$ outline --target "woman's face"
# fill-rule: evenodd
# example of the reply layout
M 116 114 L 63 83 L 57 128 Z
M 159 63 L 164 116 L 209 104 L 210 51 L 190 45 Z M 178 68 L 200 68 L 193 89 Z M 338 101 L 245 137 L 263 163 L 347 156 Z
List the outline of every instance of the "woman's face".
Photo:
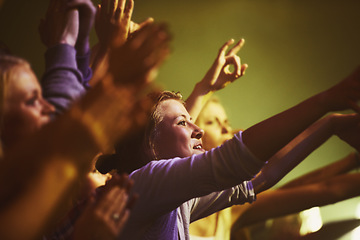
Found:
M 182 103 L 174 99 L 170 99 L 162 102 L 158 105 L 157 110 L 161 119 L 155 130 L 154 145 L 156 157 L 159 159 L 165 159 L 177 157 L 187 157 L 195 154 L 199 154 L 205 152 L 202 146 L 202 141 L 203 131 L 193 123 L 189 114 Z
M 2 136 L 5 146 L 13 143 L 28 135 L 33 133 L 50 121 L 50 115 L 55 111 L 54 107 L 42 98 L 42 91 L 35 75 L 29 68 L 21 66 L 15 68 L 13 75 L 7 85 L 4 103 L 4 123 L 2 134 Z
M 214 102 L 209 102 L 200 114 L 198 118 L 197 123 L 204 131 L 203 143 L 205 150 L 209 150 L 216 147 L 221 145 L 227 140 L 231 139 L 233 137 L 232 130 L 229 123 L 227 116 L 224 109 L 220 103 Z

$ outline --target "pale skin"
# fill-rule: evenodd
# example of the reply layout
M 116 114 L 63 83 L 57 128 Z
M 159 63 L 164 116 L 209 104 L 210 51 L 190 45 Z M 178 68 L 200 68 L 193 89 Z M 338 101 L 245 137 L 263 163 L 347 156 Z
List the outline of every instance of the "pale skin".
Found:
M 305 175 L 300 178 L 293 181 L 277 190 L 269 191 L 265 191 L 259 195 L 257 201 L 246 209 L 236 220 L 236 225 L 232 228 L 238 229 L 267 219 L 294 213 L 316 206 L 322 206 L 340 201 L 360 195 L 359 189 L 357 187 L 360 180 L 360 174 L 348 174 L 338 170 L 339 167 L 343 169 L 350 167 L 349 171 L 359 166 L 358 161 L 353 153 L 340 160 L 322 169 L 316 170 Z M 315 177 L 318 175 L 323 175 L 320 177 Z
M 197 122 L 205 131 L 204 138 L 204 148 L 209 149 L 221 145 L 223 142 L 231 137 L 231 129 L 225 112 L 222 106 L 217 101 L 209 101 L 198 119 Z M 340 169 L 344 169 L 343 173 L 352 169 L 357 166 L 354 155 L 353 154 L 333 166 L 332 165 L 325 169 L 325 168 L 315 172 L 310 176 L 306 176 L 306 179 L 301 178 L 303 184 L 315 182 L 313 189 L 323 184 L 317 181 L 325 180 L 340 173 Z M 213 236 L 216 228 L 216 214 L 204 219 L 196 222 L 192 224 L 197 231 L 192 233 L 204 236 Z M 318 197 L 325 191 L 319 191 L 318 194 L 315 194 L 310 202 L 312 207 L 317 204 L 323 204 L 321 201 L 326 198 L 328 203 L 329 203 L 349 198 L 357 194 L 356 189 L 349 187 L 347 191 L 341 192 L 340 196 L 335 198 L 324 194 L 324 198 Z M 256 202 L 250 206 L 256 214 L 251 215 L 254 220 L 260 219 L 260 221 L 264 211 L 257 211 L 257 202 Z M 234 217 L 245 212 L 244 207 L 239 207 L 240 211 L 236 211 L 238 207 L 232 207 Z M 297 211 L 288 210 L 297 208 L 302 204 L 292 204 L 286 209 L 285 213 L 292 213 Z M 276 199 L 277 193 L 272 191 L 267 194 L 260 194 L 260 198 L 273 197 Z M 291 193 L 304 194 L 301 187 L 297 191 L 292 189 Z M 274 212 L 275 212 L 281 215 L 283 211 L 273 206 Z M 241 214 L 242 223 L 247 222 L 248 217 L 242 218 Z M 352 163 L 348 169 L 348 160 L 349 158 Z M 350 144 L 354 145 L 358 141 L 352 140 Z M 356 177 L 352 176 L 348 176 L 349 179 L 353 178 L 356 182 Z M 338 184 L 346 185 L 348 183 L 344 181 Z M 286 196 L 286 191 L 281 195 L 277 195 L 282 197 Z M 194 90 L 191 96 L 196 96 L 196 91 Z M 266 199 L 261 203 L 266 204 Z M 319 178 L 320 172 L 323 178 Z M 336 87 L 333 87 L 332 90 L 333 92 Z M 360 136 L 358 135 L 353 135 L 353 137 Z M 202 228 L 203 223 L 206 227 Z M 333 189 L 336 189 L 335 184 Z M 191 112 L 192 109 L 188 107 Z M 357 149 L 359 147 L 353 146 Z M 344 83 L 343 86 L 347 86 Z M 284 201 L 285 204 L 288 201 Z M 208 226 L 214 226 L 212 228 Z
M 245 64 L 241 64 L 240 58 L 237 54 L 244 44 L 246 40 L 241 39 L 227 52 L 228 49 L 234 42 L 233 38 L 224 44 L 220 49 L 218 54 L 213 64 L 208 71 L 202 80 L 196 84 L 193 91 L 187 99 L 186 101 L 187 107 L 191 116 L 196 120 L 203 106 L 213 93 L 224 88 L 224 87 L 233 82 L 245 74 L 245 71 L 249 65 Z M 231 73 L 230 66 L 234 66 L 234 69 Z
M 30 68 L 25 66 L 18 66 L 14 75 L 15 80 L 9 82 L 5 90 L 8 94 L 4 100 L 4 125 L 8 126 L 7 128 L 3 128 L 2 135 L 1 133 L 5 153 L 17 142 L 21 139 L 28 136 L 39 129 L 50 121 L 50 115 L 54 113 L 55 108 L 42 97 L 42 91 L 36 76 Z
M 259 126 L 270 134 L 275 134 L 280 131 L 284 132 L 280 139 L 274 139 L 274 142 L 269 143 L 268 152 L 266 150 L 260 153 L 258 157 L 265 159 L 276 153 L 270 149 L 279 149 L 280 146 L 285 144 L 291 139 L 290 135 L 294 136 L 307 126 L 312 122 L 319 118 L 328 111 L 332 111 L 349 108 L 359 112 L 359 108 L 356 104 L 356 100 L 359 99 L 359 75 L 360 67 L 347 78 L 335 86 L 301 103 L 293 108 L 275 116 L 266 123 L 260 123 Z M 209 103 L 216 108 L 209 111 L 211 121 L 199 119 L 197 122 L 205 129 L 204 142 L 204 146 L 208 147 L 207 149 L 215 147 L 223 143 L 229 136 L 228 132 L 231 131 L 226 115 L 222 107 L 216 107 L 216 103 Z M 212 94 L 214 89 L 210 83 L 204 84 L 204 79 L 196 84 L 194 89 L 187 100 L 187 108 L 191 115 L 196 119 L 203 106 Z M 288 121 L 292 124 L 295 122 L 294 126 L 290 126 L 290 132 L 283 131 L 284 121 Z M 216 66 L 217 58 L 209 72 L 217 73 L 211 69 L 219 69 L 222 65 Z M 208 236 L 212 236 L 214 232 L 207 226 L 206 231 Z M 249 138 L 251 144 L 258 140 L 254 134 L 254 138 Z M 239 63 L 234 69 L 242 68 Z M 248 140 L 245 132 L 244 137 L 244 141 Z M 224 49 L 222 46 L 218 59 Z M 224 113 L 224 115 L 216 115 L 217 112 Z M 353 141 L 349 144 L 355 145 L 356 141 Z M 303 123 L 298 119 L 304 119 Z M 277 129 L 277 126 L 281 126 L 281 129 Z M 306 113 L 305 119 L 303 113 Z M 212 79 L 217 79 L 216 76 Z M 227 42 L 224 46 L 228 44 Z
M 276 154 L 273 158 L 268 161 L 273 164 L 267 164 L 253 181 L 254 189 L 259 192 L 263 191 L 274 184 L 303 159 L 308 154 L 314 150 L 333 134 L 340 132 L 343 134 L 350 129 L 354 130 L 359 122 L 360 118 L 357 114 L 342 115 L 334 114 L 318 121 L 300 135 L 295 138 L 284 148 Z M 156 156 L 160 159 L 164 159 L 178 157 L 188 157 L 194 154 L 200 154 L 205 151 L 202 144 L 203 130 L 196 125 L 182 103 L 174 99 L 170 99 L 159 103 L 157 109 L 159 112 L 161 120 L 156 128 L 157 132 L 154 138 Z M 297 148 L 302 148 L 307 149 L 300 153 L 296 152 Z M 353 144 L 351 139 L 348 144 Z M 267 146 L 257 146 L 263 148 Z M 253 131 L 259 134 L 260 132 Z
M 356 104 L 360 97 L 360 66 L 347 77 L 336 85 L 307 99 L 295 106 L 249 128 L 243 136 L 243 140 L 251 151 L 261 160 L 266 161 L 296 136 L 317 120 L 329 112 L 350 109 L 360 113 L 360 107 Z M 209 84 L 203 84 L 203 80 L 196 85 L 187 102 L 187 107 L 195 120 L 206 100 L 203 95 L 214 90 L 210 83 L 222 75 L 220 70 L 227 66 L 223 65 L 224 61 L 217 61 L 224 55 L 227 47 L 232 42 L 228 42 L 219 50 L 219 54 L 209 72 L 215 74 L 210 77 L 211 81 L 204 81 Z M 261 129 L 263 137 L 259 139 L 256 135 L 251 133 L 253 129 Z M 232 64 L 236 64 L 235 69 L 243 69 L 242 65 L 237 61 L 233 61 Z M 267 145 L 265 149 L 258 149 L 257 146 L 264 146 Z M 200 92 L 198 89 L 200 84 Z M 269 142 L 265 142 L 268 138 Z
M 76 182 L 86 176 L 91 165 L 91 159 L 98 152 L 103 150 L 105 145 L 113 142 L 135 126 L 130 125 L 122 126 L 117 125 L 121 117 L 128 119 L 136 106 L 121 104 L 125 95 L 129 100 L 132 96 L 135 103 L 142 96 L 136 95 L 139 86 L 144 86 L 142 74 L 146 73 L 152 64 L 160 64 L 166 56 L 160 53 L 168 52 L 169 39 L 163 39 L 167 34 L 166 29 L 154 24 L 138 31 L 132 40 L 120 47 L 114 48 L 113 61 L 128 62 L 126 55 L 116 53 L 127 53 L 131 55 L 130 63 L 135 63 L 134 68 L 130 69 L 123 65 L 121 78 L 113 76 L 112 72 L 107 73 L 107 78 L 95 86 L 77 103 L 65 114 L 27 137 L 17 140 L 11 148 L 16 150 L 6 152 L 0 174 L 2 189 L 0 199 L 2 203 L 0 222 L 1 229 L 0 234 L 2 239 L 39 239 L 46 230 L 57 221 L 58 214 L 57 210 L 67 209 L 67 203 L 74 195 L 74 187 Z M 65 39 L 73 39 L 71 30 L 70 37 L 66 36 L 68 31 L 62 27 L 67 24 L 59 24 L 59 28 L 53 27 L 55 34 L 49 38 L 60 42 Z M 36 111 L 43 112 L 44 107 L 46 115 L 53 111 L 53 107 L 46 105 L 41 96 L 41 90 L 37 89 L 39 99 L 35 100 L 36 104 Z M 31 70 L 26 69 L 26 74 L 30 79 L 35 76 Z M 20 86 L 22 87 L 38 81 L 27 81 Z M 8 79 L 16 82 L 18 75 L 14 74 L 14 79 Z M 30 95 L 28 87 L 26 87 L 24 93 Z M 58 141 L 48 141 L 50 136 Z M 129 47 L 136 40 L 136 47 Z M 15 171 L 18 178 L 12 178 Z M 10 185 L 8 179 L 14 179 Z M 26 116 L 26 111 L 19 112 Z M 11 128 L 4 126 L 4 129 L 11 130 Z M 10 91 L 7 97 L 12 98 Z M 12 104 L 5 102 L 6 107 Z M 24 126 L 13 126 L 20 129 Z M 10 112 L 17 108 L 11 107 Z M 21 73 L 20 69 L 15 73 Z M 92 124 L 88 124 L 90 119 Z M 38 84 L 34 87 L 39 88 Z
M 159 124 L 157 137 L 155 139 L 155 152 L 158 159 L 164 159 L 176 157 L 187 157 L 195 154 L 199 154 L 205 151 L 202 146 L 202 142 L 203 130 L 194 124 L 190 116 L 183 105 L 179 101 L 172 99 L 162 102 L 158 107 L 158 108 L 162 116 L 162 120 Z
M 218 102 L 212 101 L 210 100 L 203 109 L 200 114 L 195 123 L 204 130 L 203 144 L 205 149 L 209 150 L 216 147 L 221 145 L 227 140 L 231 139 L 233 136 L 233 131 L 232 129 L 225 111 L 221 104 Z
M 349 128 L 353 130 L 357 128 L 360 120 L 359 116 L 355 114 L 349 115 L 331 115 L 319 121 L 312 125 L 305 131 L 298 136 L 274 156 L 255 179 L 252 180 L 255 191 L 257 194 L 276 184 L 282 177 L 300 162 L 309 154 L 333 134 L 339 134 L 340 137 Z M 166 100 L 158 106 L 162 121 L 161 120 L 157 128 L 157 135 L 155 138 L 155 153 L 158 158 L 163 159 L 174 157 L 185 157 L 194 154 L 200 154 L 204 151 L 201 147 L 201 140 L 203 133 L 192 121 L 190 116 L 182 104 L 176 100 Z M 350 140 L 349 144 L 353 144 Z
M 99 41 L 92 49 L 92 62 L 91 66 L 95 74 L 90 83 L 91 85 L 95 85 L 101 78 L 107 70 L 108 66 L 108 61 L 109 49 L 123 45 L 131 34 L 154 21 L 151 17 L 140 24 L 134 23 L 131 19 L 134 7 L 134 0 L 103 0 L 97 8 L 97 12 L 95 20 L 95 28 Z
M 276 191 L 267 190 L 257 196 L 257 201 L 248 206 L 233 206 L 231 209 L 232 214 L 231 219 L 233 224 L 237 218 L 237 223 L 234 229 L 238 229 L 242 226 L 246 226 L 253 223 L 259 222 L 265 219 L 297 212 L 296 210 L 300 209 L 299 211 L 315 206 L 321 206 L 327 203 L 331 203 L 359 195 L 355 184 L 349 184 L 350 180 L 354 181 L 358 181 L 358 175 L 344 174 L 360 166 L 358 161 L 354 152 L 330 165 L 329 165 L 302 176 L 292 181 L 281 187 L 281 191 Z M 226 113 L 224 109 L 218 100 L 210 100 L 204 107 L 199 116 L 196 123 L 204 130 L 203 144 L 205 149 L 210 149 L 220 145 L 232 137 L 232 131 Z M 217 213 L 195 222 L 190 225 L 190 233 L 197 236 L 215 236 L 217 225 L 222 223 L 217 222 Z M 307 202 L 301 200 L 306 195 Z M 341 178 L 334 177 L 339 175 L 345 176 Z M 342 189 L 340 192 L 338 188 Z M 230 226 L 225 227 L 230 228 Z
M 76 48 L 77 52 L 77 55 L 83 55 L 89 52 L 89 34 L 92 27 L 96 10 L 91 1 L 87 0 L 69 0 L 67 1 L 51 0 L 44 19 L 41 19 L 39 26 L 39 31 L 42 42 L 49 48 L 58 44 L 67 44 Z
M 334 111 L 338 111 L 347 109 L 351 109 L 359 113 L 359 107 L 356 102 L 360 97 L 360 66 L 356 70 L 343 80 L 333 87 L 314 96 L 283 112 L 274 116 L 266 121 L 258 124 L 248 129 L 244 136 L 244 141 L 252 152 L 258 152 L 256 156 L 263 160 L 268 159 L 277 151 L 294 137 L 315 121 L 328 112 Z M 256 146 L 262 139 L 266 139 L 269 137 L 271 140 L 267 143 L 268 147 L 263 151 L 259 152 Z M 255 126 L 258 131 L 260 128 L 263 132 L 262 136 L 265 137 L 260 139 L 251 133 Z M 271 135 L 275 137 L 277 138 L 272 138 Z M 286 129 L 286 131 L 281 130 Z

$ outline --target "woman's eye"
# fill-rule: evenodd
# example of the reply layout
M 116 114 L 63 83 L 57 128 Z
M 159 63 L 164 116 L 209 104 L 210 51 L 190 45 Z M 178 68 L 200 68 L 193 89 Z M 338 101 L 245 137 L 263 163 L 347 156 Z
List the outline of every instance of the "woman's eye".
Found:
M 37 101 L 37 97 L 36 96 L 29 99 L 25 102 L 26 105 L 31 106 L 35 105 L 36 101 Z
M 210 125 L 213 124 L 213 121 L 209 121 L 205 122 L 206 125 Z
M 187 121 L 183 120 L 179 122 L 178 121 L 178 125 L 186 126 L 186 122 Z

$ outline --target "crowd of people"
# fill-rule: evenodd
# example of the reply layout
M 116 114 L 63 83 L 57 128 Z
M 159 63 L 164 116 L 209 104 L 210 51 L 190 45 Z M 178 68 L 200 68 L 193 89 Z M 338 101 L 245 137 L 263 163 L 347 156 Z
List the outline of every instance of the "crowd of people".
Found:
M 46 47 L 44 74 L 39 81 L 26 60 L 14 55 L 3 45 L 0 54 L 0 123 L 1 149 L 0 234 L 1 239 L 175 239 L 250 239 L 249 226 L 267 219 L 295 213 L 313 207 L 333 203 L 359 195 L 360 174 L 349 172 L 360 166 L 360 107 L 357 102 L 360 98 L 360 67 L 333 87 L 320 92 L 289 109 L 243 130 L 233 131 L 222 106 L 212 95 L 244 75 L 247 68 L 238 55 L 246 40 L 240 39 L 236 44 L 233 38 L 224 44 L 203 79 L 196 83 L 190 96 L 184 100 L 179 92 L 164 91 L 155 85 L 158 69 L 170 53 L 169 46 L 171 39 L 167 26 L 150 18 L 139 24 L 131 20 L 134 7 L 134 0 L 103 0 L 97 8 L 90 0 L 50 0 L 47 12 L 39 24 L 40 39 Z M 334 163 L 298 178 L 278 189 L 270 189 L 310 154 L 334 134 L 354 148 L 354 152 Z M 89 34 L 94 25 L 99 42 L 90 45 Z M 282 233 L 282 239 L 301 239 L 299 234 Z M 346 114 L 335 113 L 343 110 L 353 110 Z

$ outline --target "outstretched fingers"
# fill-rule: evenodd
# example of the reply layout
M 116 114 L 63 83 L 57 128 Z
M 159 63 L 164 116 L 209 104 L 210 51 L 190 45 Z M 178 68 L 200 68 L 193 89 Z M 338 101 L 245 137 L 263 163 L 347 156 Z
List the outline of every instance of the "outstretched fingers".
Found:
M 227 41 L 219 50 L 218 58 L 223 57 L 224 57 L 226 52 L 230 45 L 234 43 L 234 39 L 231 39 Z
M 243 39 L 241 39 L 237 42 L 233 48 L 231 48 L 227 54 L 227 56 L 236 55 L 243 46 L 245 43 L 245 39 L 241 38 Z
M 132 21 L 130 23 L 130 27 L 129 31 L 130 33 L 134 33 L 134 32 L 139 30 L 147 25 L 152 24 L 154 21 L 155 20 L 151 17 L 148 18 L 144 21 L 139 24 L 136 23 Z
M 129 30 L 130 26 L 130 25 L 133 12 L 134 6 L 134 0 L 128 0 L 128 2 L 125 7 L 124 11 L 124 15 L 122 20 L 128 27 Z

